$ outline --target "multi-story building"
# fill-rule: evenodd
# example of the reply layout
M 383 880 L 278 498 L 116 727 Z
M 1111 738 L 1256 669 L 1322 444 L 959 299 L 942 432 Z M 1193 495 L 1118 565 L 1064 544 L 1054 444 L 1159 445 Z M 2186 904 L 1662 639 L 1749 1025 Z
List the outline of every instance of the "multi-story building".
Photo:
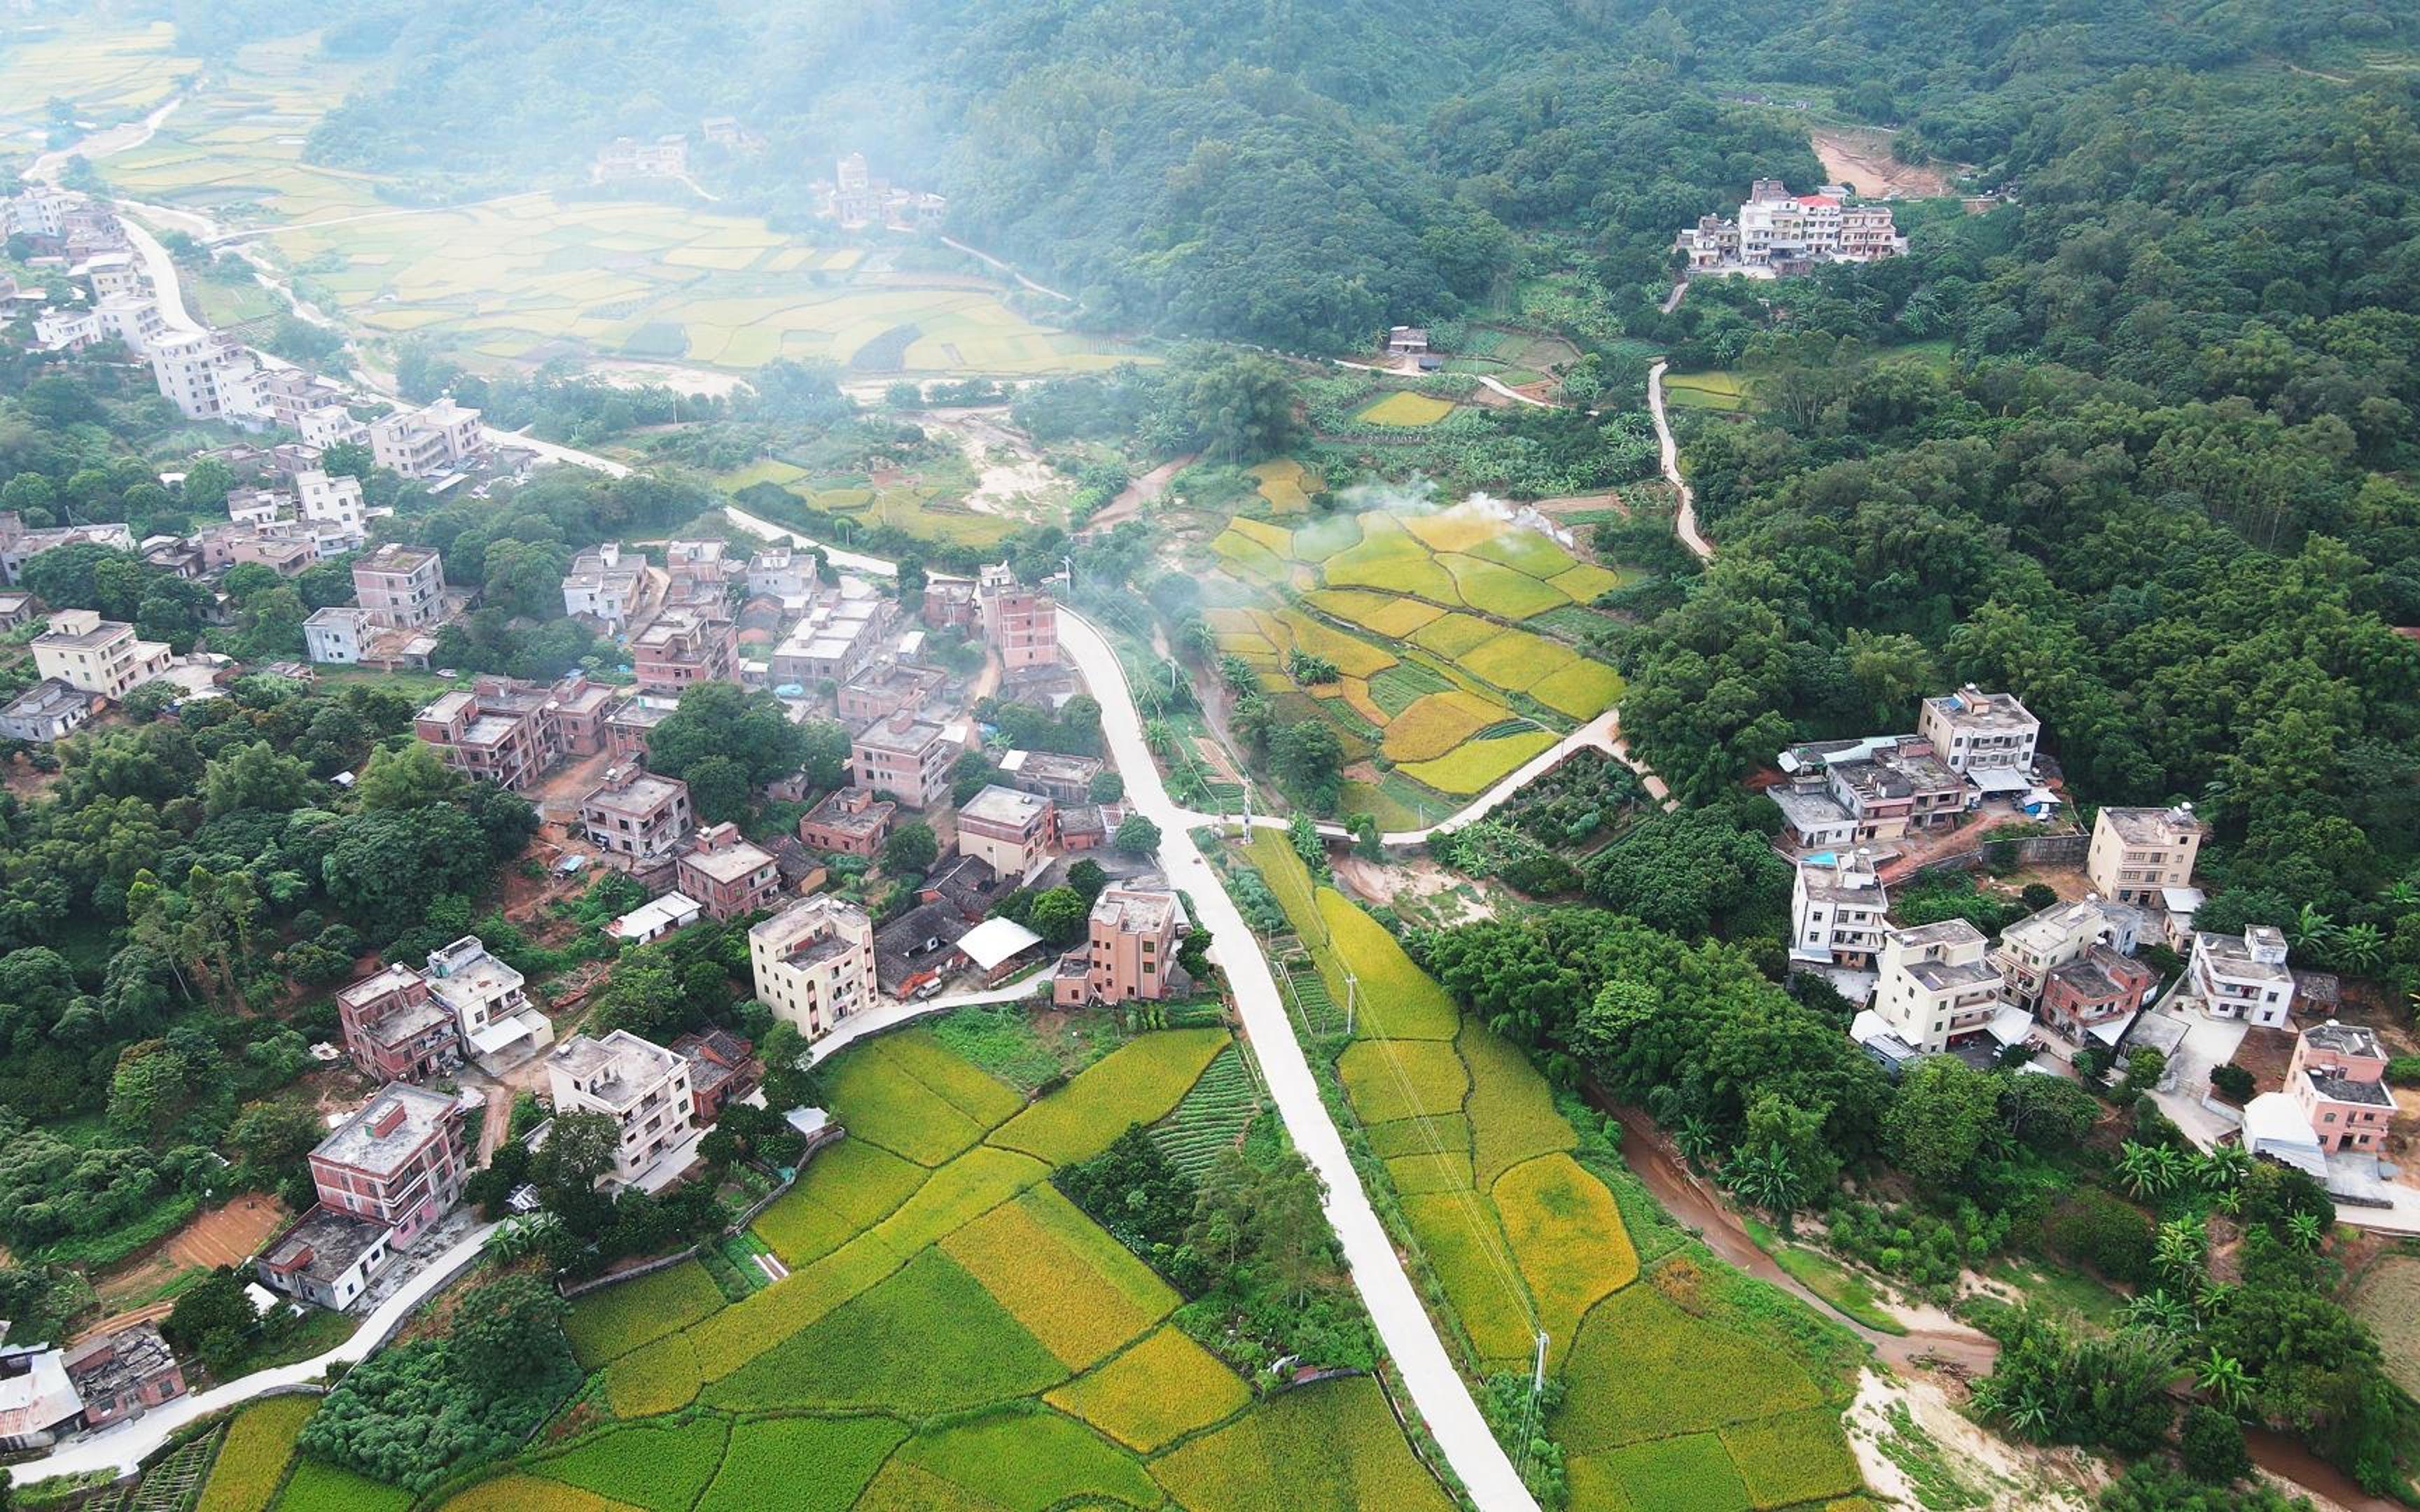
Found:
M 2373 1152 L 2381 1149 L 2397 1105 L 2383 1081 L 2389 1057 L 2373 1030 L 2331 1020 L 2299 1033 L 2286 1074 L 2285 1088 L 2326 1153 L 2348 1148 Z
M 463 1057 L 459 1023 L 449 1006 L 433 999 L 421 974 L 396 964 L 341 990 L 336 997 L 346 1051 L 359 1072 L 380 1082 L 414 1082 L 448 1073 L 458 1067 Z
M 592 177 L 598 182 L 612 182 L 634 178 L 680 177 L 687 174 L 687 137 L 678 133 L 668 133 L 648 141 L 619 135 L 599 150 L 592 165 Z
M 737 632 L 732 621 L 708 615 L 691 607 L 668 608 L 632 640 L 632 666 L 641 691 L 675 699 L 689 687 L 711 681 L 738 682 Z
M 2026 776 L 2036 758 L 2041 723 L 2010 693 L 1985 693 L 1972 684 L 1953 693 L 1927 698 L 1919 707 L 1918 733 L 1947 766 L 1987 791 L 2000 789 L 2020 791 L 2031 785 Z M 1986 786 L 1993 774 L 2008 774 L 1998 784 Z
M 372 625 L 367 610 L 356 607 L 333 606 L 315 610 L 303 623 L 307 659 L 317 664 L 351 665 L 360 662 Z
M 957 850 L 960 855 L 977 856 L 987 862 L 999 875 L 1020 882 L 1037 872 L 1048 861 L 1053 836 L 1053 804 L 1047 797 L 995 784 L 986 786 L 961 805 L 957 817 Z
M 31 593 L 23 591 L 0 591 L 0 632 L 15 630 L 31 623 L 37 612 L 37 600 Z
M 804 616 L 791 627 L 768 661 L 770 679 L 776 688 L 814 689 L 826 683 L 846 685 L 872 665 L 886 648 L 891 605 L 859 579 L 844 579 L 835 590 L 818 595 Z
M 416 713 L 416 737 L 437 749 L 447 763 L 473 779 L 489 781 L 509 791 L 521 791 L 553 766 L 564 755 L 561 728 L 549 688 L 513 679 L 481 676 L 469 687 L 449 689 Z
M 802 842 L 813 849 L 870 858 L 876 854 L 888 833 L 896 805 L 876 799 L 871 791 L 845 787 L 830 794 L 800 818 L 797 834 Z
M 30 642 L 37 670 L 42 678 L 59 681 L 83 691 L 111 699 L 121 699 L 128 690 L 168 671 L 173 657 L 169 645 L 139 639 L 132 625 L 104 620 L 89 609 L 65 609 L 53 613 L 47 630 Z
M 2163 906 L 2166 890 L 2189 888 L 2200 843 L 2209 830 L 2194 814 L 2190 803 L 2164 808 L 2102 808 L 2096 818 L 2086 861 L 2086 874 L 2096 891 L 2123 903 Z
M 664 543 L 668 585 L 666 602 L 707 609 L 719 615 L 727 615 L 730 602 L 728 585 L 738 565 L 730 559 L 728 542 L 710 539 L 669 540 Z
M 781 889 L 779 870 L 773 854 L 745 840 L 736 825 L 723 823 L 700 830 L 692 845 L 679 852 L 676 866 L 679 890 L 699 902 L 712 918 L 726 921 L 768 905 Z
M 366 539 L 366 512 L 361 481 L 351 475 L 333 475 L 315 468 L 295 475 L 298 513 L 302 520 L 330 527 L 356 547 Z
M 553 1028 L 546 1014 L 527 998 L 523 975 L 490 953 L 477 936 L 466 936 L 428 954 L 425 975 L 430 994 L 454 1012 L 469 1053 L 488 1068 L 518 1063 L 553 1041 Z
M 851 783 L 859 789 L 891 795 L 903 807 L 922 810 L 942 802 L 949 795 L 951 774 L 958 760 L 972 747 L 972 729 L 961 718 L 938 723 L 903 711 L 859 733 L 851 743 Z
M 385 1226 L 396 1244 L 406 1243 L 458 1202 L 469 1163 L 461 1133 L 461 1110 L 454 1097 L 398 1082 L 386 1086 L 309 1153 L 308 1163 L 321 1207 Z
M 692 825 L 692 810 L 686 784 L 632 764 L 609 770 L 602 783 L 581 798 L 580 820 L 588 840 L 610 856 L 632 863 L 653 862 L 671 855 Z
M 982 567 L 976 589 L 977 608 L 986 640 L 1001 656 L 1006 672 L 1058 665 L 1057 610 L 1050 595 L 1020 587 L 1006 562 Z
M 155 1323 L 144 1321 L 80 1341 L 65 1350 L 62 1364 L 83 1404 L 83 1426 L 88 1433 L 132 1419 L 187 1393 L 187 1384 L 178 1363 Z
M 317 1205 L 263 1250 L 254 1268 L 265 1285 L 313 1304 L 337 1311 L 347 1310 L 363 1296 L 375 1277 L 392 1262 L 396 1249 L 386 1226 Z
M 2108 945 L 2096 943 L 2047 971 L 2034 1010 L 2037 1019 L 2079 1044 L 2087 1034 L 2105 1026 L 2121 1026 L 2134 1015 L 2157 980 L 2150 968 Z
M 876 1002 L 873 925 L 865 913 L 855 905 L 828 894 L 804 900 L 752 927 L 749 934 L 754 994 L 776 1016 L 793 1025 L 812 1042 Z
M 610 718 L 621 696 L 620 690 L 609 685 L 591 681 L 584 672 L 575 669 L 553 685 L 549 697 L 554 708 L 560 742 L 566 756 L 589 756 L 606 750 L 611 744 Z
M 1122 885 L 1106 887 L 1094 903 L 1089 919 L 1087 949 L 1063 957 L 1053 978 L 1053 999 L 1062 1007 L 1089 1001 L 1163 1000 L 1190 985 L 1177 960 L 1180 940 L 1189 933 L 1189 924 L 1176 892 L 1164 886 Z
M 19 582 L 23 563 L 47 551 L 72 544 L 88 543 L 132 553 L 137 545 L 129 527 L 122 523 L 28 529 L 18 511 L 0 512 L 0 577 L 12 586 Z
M 297 417 L 293 426 L 301 435 L 305 445 L 320 451 L 341 444 L 369 440 L 371 430 L 356 418 L 343 403 L 329 402 L 315 405 L 305 409 Z
M 996 764 L 1004 782 L 1020 790 L 1045 796 L 1063 806 L 1091 802 L 1091 786 L 1106 767 L 1101 759 L 1048 752 L 1014 749 L 1005 752 Z
M 690 1060 L 628 1031 L 616 1028 L 599 1040 L 577 1033 L 550 1054 L 547 1066 L 555 1115 L 576 1112 L 596 1113 L 612 1119 L 618 1131 L 612 1174 L 599 1181 L 617 1187 L 634 1184 L 656 1164 L 684 1145 L 696 1133 Z
M 55 678 L 45 678 L 14 698 L 0 712 L 0 736 L 42 745 L 62 739 L 85 724 L 99 704 L 99 696 Z
M 1709 215 L 1678 235 L 1675 249 L 1686 254 L 1692 273 L 1718 273 L 1753 270 L 1766 275 L 1803 272 L 1823 262 L 1864 262 L 1905 255 L 1908 239 L 1898 232 L 1889 206 L 1850 204 L 1843 193 L 1792 196 L 1782 179 L 1757 179 L 1734 220 Z
M 613 750 L 617 760 L 637 760 L 645 758 L 652 731 L 676 711 L 677 704 L 672 700 L 638 696 L 622 699 L 605 713 L 604 730 L 607 748 Z
M 436 550 L 390 542 L 380 546 L 355 561 L 350 568 L 358 603 L 368 614 L 372 623 L 386 628 L 414 628 L 433 624 L 443 616 L 445 583 L 442 557 Z
M 157 344 L 174 334 L 154 300 L 142 295 L 121 295 L 100 300 L 91 310 L 101 338 L 118 340 L 136 357 L 147 357 Z
M 147 354 L 160 393 L 173 402 L 189 420 L 221 420 L 230 417 L 228 386 L 235 375 L 251 371 L 258 360 L 230 337 L 214 332 L 162 334 L 150 343 Z
M 921 711 L 941 688 L 947 677 L 938 669 L 908 666 L 891 661 L 880 661 L 837 689 L 835 699 L 839 719 L 853 726 L 888 717 L 896 713 Z
M 817 590 L 816 558 L 813 554 L 785 548 L 758 548 L 747 564 L 747 592 L 751 597 L 767 597 L 786 603 L 811 599 Z
M 764 1067 L 752 1056 L 749 1041 L 726 1030 L 713 1029 L 703 1035 L 690 1034 L 678 1038 L 667 1048 L 689 1062 L 693 1119 L 701 1126 L 712 1125 L 728 1103 L 745 1098 L 762 1083 Z
M 2083 956 L 2098 946 L 2130 956 L 2140 945 L 2144 917 L 2131 906 L 2104 902 L 2096 897 L 2078 902 L 2055 903 L 2005 928 L 1991 959 L 2005 981 L 2004 996 L 2010 1005 L 2032 1011 L 2040 1006 L 2047 980 L 2055 969 Z
M 561 584 L 566 617 L 585 616 L 599 622 L 609 633 L 619 634 L 644 602 L 649 566 L 644 554 L 627 560 L 618 543 L 609 542 L 577 555 Z
M 2287 1024 L 2295 997 L 2295 980 L 2288 964 L 2288 948 L 2283 933 L 2273 926 L 2253 925 L 2239 936 L 2197 930 L 2186 975 L 2186 992 L 2214 1017 L 2242 1018 L 2260 1026 L 2281 1029 Z
M 479 456 L 485 446 L 479 411 L 458 407 L 449 398 L 442 398 L 420 409 L 389 415 L 369 424 L 368 437 L 375 462 L 408 478 L 427 478 Z
M 1792 961 L 1813 965 L 1860 969 L 1871 967 L 1879 956 L 1886 923 L 1887 896 L 1867 852 L 1837 852 L 1829 861 L 1801 860 L 1796 865 L 1792 894 Z
M 1910 1046 L 1926 1053 L 1945 1053 L 1953 1041 L 1985 1030 L 2002 1008 L 2000 974 L 1986 961 L 1987 941 L 1973 924 L 1962 918 L 1885 932 L 1882 948 L 1880 980 L 1873 1006 L 1894 1034 Z
M 1898 839 L 1912 830 L 1931 830 L 1953 825 L 1963 812 L 1970 794 L 1966 781 L 1938 758 L 1929 741 L 1915 735 L 1897 735 L 1801 745 L 1782 753 L 1777 764 L 1789 780 L 1767 793 L 1785 816 L 1785 840 L 1804 850 L 1835 850 Z

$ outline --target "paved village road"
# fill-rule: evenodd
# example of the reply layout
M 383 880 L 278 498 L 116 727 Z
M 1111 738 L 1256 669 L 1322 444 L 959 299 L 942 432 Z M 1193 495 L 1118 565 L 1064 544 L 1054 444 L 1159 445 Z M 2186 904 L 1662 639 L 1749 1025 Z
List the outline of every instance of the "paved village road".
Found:
M 1677 458 L 1677 445 L 1668 420 L 1663 380 L 1668 363 L 1661 358 L 1649 370 L 1648 388 L 1651 414 L 1658 440 L 1661 467 L 1665 479 L 1677 490 L 1678 503 L 1674 529 L 1681 542 L 1702 562 L 1712 562 L 1715 549 L 1699 531 L 1694 505 L 1694 494 L 1682 476 Z

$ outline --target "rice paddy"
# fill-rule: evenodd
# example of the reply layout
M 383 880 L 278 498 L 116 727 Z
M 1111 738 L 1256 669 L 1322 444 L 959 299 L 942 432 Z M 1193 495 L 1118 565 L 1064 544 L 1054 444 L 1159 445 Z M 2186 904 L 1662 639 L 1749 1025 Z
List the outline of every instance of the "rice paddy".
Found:
M 1386 426 L 1422 427 L 1435 424 L 1452 413 L 1456 408 L 1451 401 L 1409 390 L 1391 393 L 1357 411 L 1355 418 L 1363 422 Z
M 23 24 L 12 27 L 12 39 L 0 45 L 0 151 L 38 151 L 44 146 L 52 99 L 68 100 L 77 120 L 104 126 L 141 116 L 169 98 L 179 76 L 199 67 L 199 60 L 179 52 L 173 24 L 163 20 L 115 27 L 92 24 L 79 17 L 52 25 Z
M 1113 344 L 1044 328 L 1009 306 L 1001 285 L 972 270 L 926 271 L 892 243 L 861 248 L 774 230 L 761 221 L 699 206 L 540 190 L 445 208 L 416 209 L 375 177 L 302 162 L 304 138 L 358 71 L 318 56 L 316 35 L 256 43 L 240 50 L 225 75 L 181 107 L 148 143 L 101 161 L 107 180 L 135 198 L 210 214 L 226 225 L 257 232 L 252 243 L 295 270 L 303 291 L 340 310 L 369 337 L 436 333 L 466 362 L 527 365 L 556 357 L 625 357 L 747 371 L 780 358 L 828 360 L 861 376 L 1035 375 L 1102 368 L 1124 359 Z M 163 96 L 174 67 L 155 62 L 169 32 L 164 25 L 129 34 L 116 54 L 87 43 L 67 65 L 122 114 L 139 114 L 147 73 Z M 0 55 L 0 80 L 39 64 L 63 43 L 31 43 Z M 47 90 L 0 91 L 0 99 L 40 100 Z

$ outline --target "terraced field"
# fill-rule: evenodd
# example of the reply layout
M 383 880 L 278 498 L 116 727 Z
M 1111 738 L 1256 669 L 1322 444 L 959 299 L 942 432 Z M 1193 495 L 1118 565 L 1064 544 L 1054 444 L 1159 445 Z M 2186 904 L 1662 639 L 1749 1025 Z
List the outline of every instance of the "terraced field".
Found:
M 1596 716 L 1618 701 L 1624 684 L 1617 671 L 1583 654 L 1570 640 L 1597 620 L 1583 607 L 1623 581 L 1621 574 L 1579 561 L 1543 532 L 1511 527 L 1490 512 L 1460 509 L 1408 518 L 1383 512 L 1327 517 L 1295 528 L 1273 519 L 1236 516 L 1211 544 L 1233 599 L 1288 601 L 1295 608 L 1214 608 L 1208 616 L 1220 651 L 1245 659 L 1284 718 L 1322 717 L 1337 727 L 1350 761 L 1375 760 L 1384 780 L 1364 780 L 1348 794 L 1347 810 L 1373 813 L 1385 828 L 1410 828 L 1492 785 L 1554 742 L 1557 732 Z M 1339 680 L 1297 689 L 1288 671 L 1296 650 L 1336 665 Z
M 1046 329 L 1011 308 L 995 280 L 961 270 L 935 271 L 911 242 L 852 245 L 773 230 L 763 222 L 686 205 L 535 192 L 443 210 L 397 213 L 409 201 L 382 199 L 377 177 L 304 163 L 303 139 L 357 70 L 319 58 L 314 35 L 246 46 L 219 83 L 180 109 L 148 145 L 102 161 L 106 179 L 136 199 L 207 211 L 226 224 L 261 229 L 259 241 L 371 336 L 436 333 L 472 363 L 528 364 L 557 356 L 623 356 L 747 370 L 782 357 L 830 360 L 862 375 L 1044 374 L 1109 366 L 1121 355 L 1102 342 Z
M 548 1435 L 488 1479 L 441 1503 L 446 1512 L 693 1512 L 861 1508 L 1040 1512 L 1053 1507 L 1317 1508 L 1349 1512 L 1445 1512 L 1452 1504 L 1411 1452 L 1374 1381 L 1349 1378 L 1263 1396 L 1174 1322 L 1179 1294 L 1056 1191 L 1036 1148 L 1075 1159 L 1104 1148 L 1133 1122 L 1157 1123 L 1164 1138 L 1214 1143 L 1258 1104 L 1236 1043 L 1223 1028 L 1146 1033 L 1035 1102 L 914 1029 L 855 1046 L 832 1063 L 831 1111 L 852 1134 L 820 1154 L 757 1227 L 797 1273 L 731 1305 L 690 1265 L 582 1298 L 567 1324 L 582 1363 L 597 1372 L 572 1434 Z M 308 1399 L 277 1399 L 240 1417 L 200 1504 L 215 1512 L 296 1512 L 405 1505 L 409 1496 L 291 1456 Z
M 1359 1133 L 1393 1184 L 1408 1243 L 1457 1326 L 1463 1362 L 1472 1375 L 1528 1370 L 1540 1329 L 1565 1396 L 1546 1429 L 1564 1447 L 1574 1512 L 1683 1507 L 1722 1512 L 1868 1507 L 1839 1421 L 1855 1377 L 1856 1342 L 1776 1292 L 1730 1270 L 1664 1222 L 1641 1188 L 1619 1201 L 1608 1179 L 1630 1181 L 1608 1149 L 1590 1152 L 1523 1052 L 1476 1021 L 1466 1018 L 1375 920 L 1312 878 L 1282 835 L 1259 830 L 1245 849 L 1309 952 L 1321 984 L 1357 980 L 1365 1011 L 1334 1064 Z
M 143 116 L 171 96 L 178 77 L 199 66 L 199 61 L 179 52 L 172 23 L 161 21 L 116 26 L 98 26 L 63 18 L 52 23 L 11 25 L 9 40 L 0 43 L 0 152 L 35 152 L 44 147 L 52 100 L 69 100 L 78 120 L 106 126 Z

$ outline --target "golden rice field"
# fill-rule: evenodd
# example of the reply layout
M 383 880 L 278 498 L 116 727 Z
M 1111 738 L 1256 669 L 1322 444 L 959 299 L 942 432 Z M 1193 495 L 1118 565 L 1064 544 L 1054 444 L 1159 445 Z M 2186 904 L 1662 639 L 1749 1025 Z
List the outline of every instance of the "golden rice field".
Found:
M 525 365 L 555 357 L 614 356 L 746 370 L 781 358 L 825 359 L 867 375 L 1043 374 L 1104 367 L 1123 359 L 1110 344 L 1047 329 L 1012 309 L 990 278 L 901 268 L 903 242 L 868 247 L 820 242 L 694 205 L 582 197 L 576 191 L 525 193 L 451 208 L 418 210 L 381 200 L 377 177 L 303 163 L 303 140 L 330 101 L 341 97 L 348 74 L 315 56 L 316 39 L 304 36 L 243 48 L 222 82 L 179 110 L 150 143 L 103 161 L 104 177 L 133 197 L 208 213 L 231 227 L 259 227 L 259 241 L 371 336 L 440 335 L 467 359 Z

